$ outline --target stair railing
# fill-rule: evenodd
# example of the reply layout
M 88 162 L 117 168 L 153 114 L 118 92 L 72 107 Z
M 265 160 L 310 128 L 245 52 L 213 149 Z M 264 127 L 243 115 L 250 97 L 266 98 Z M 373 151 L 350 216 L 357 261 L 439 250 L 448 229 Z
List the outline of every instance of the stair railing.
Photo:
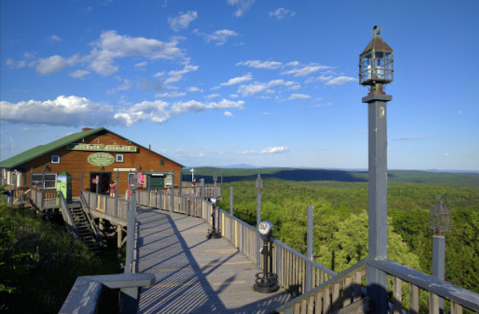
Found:
M 74 221 L 65 199 L 62 192 L 58 190 L 58 197 L 60 205 L 61 213 L 67 229 L 73 241 L 75 239 L 79 239 L 79 235 L 77 227 Z
M 92 230 L 95 236 L 97 242 L 101 242 L 101 234 L 99 229 L 96 223 L 95 222 L 90 210 L 89 206 L 86 201 L 84 194 L 83 196 L 83 191 L 80 191 L 80 199 L 82 206 L 84 212 L 90 224 Z

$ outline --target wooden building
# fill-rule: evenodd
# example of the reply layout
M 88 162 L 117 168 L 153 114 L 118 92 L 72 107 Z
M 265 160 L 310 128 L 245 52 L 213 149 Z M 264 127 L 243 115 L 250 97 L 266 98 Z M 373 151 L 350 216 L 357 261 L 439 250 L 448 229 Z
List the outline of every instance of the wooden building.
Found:
M 128 189 L 128 183 L 133 175 L 143 174 L 145 189 L 149 184 L 151 188 L 169 188 L 173 182 L 175 187 L 180 185 L 182 165 L 105 128 L 92 129 L 84 128 L 81 132 L 72 134 L 50 143 L 38 146 L 5 160 L 0 163 L 0 183 L 15 187 L 35 185 L 46 190 L 57 190 L 57 175 L 65 171 L 72 176 L 72 184 L 73 196 L 78 196 L 80 190 L 96 191 L 97 185 L 101 194 L 108 194 L 109 186 L 112 180 L 117 181 L 119 195 L 125 194 Z M 41 187 L 43 174 L 44 178 L 43 188 Z

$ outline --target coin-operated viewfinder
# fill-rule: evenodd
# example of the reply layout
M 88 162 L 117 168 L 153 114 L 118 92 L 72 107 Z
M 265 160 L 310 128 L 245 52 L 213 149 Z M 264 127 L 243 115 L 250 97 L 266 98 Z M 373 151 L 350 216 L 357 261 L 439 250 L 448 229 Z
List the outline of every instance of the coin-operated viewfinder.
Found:
M 206 237 L 207 239 L 216 238 L 220 238 L 222 237 L 221 233 L 221 229 L 217 226 L 219 222 L 218 212 L 216 208 L 216 202 L 217 202 L 216 198 L 210 198 L 209 200 L 212 205 L 212 211 L 211 215 L 212 219 L 212 228 L 208 229 L 208 231 Z
M 256 283 L 253 287 L 255 291 L 265 293 L 269 293 L 276 292 L 279 288 L 278 284 L 277 275 L 272 272 L 272 254 L 273 244 L 271 240 L 273 229 L 273 224 L 268 221 L 262 221 L 258 226 L 259 235 L 263 240 L 263 246 L 260 251 L 263 256 L 263 272 L 256 274 Z

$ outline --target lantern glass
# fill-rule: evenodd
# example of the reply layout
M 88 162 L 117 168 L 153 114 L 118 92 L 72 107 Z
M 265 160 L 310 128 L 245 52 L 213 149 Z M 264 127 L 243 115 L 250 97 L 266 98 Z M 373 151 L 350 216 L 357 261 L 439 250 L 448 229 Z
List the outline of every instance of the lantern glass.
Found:
M 258 177 L 256 181 L 256 187 L 258 190 L 262 190 L 263 188 L 263 182 L 259 174 Z
M 216 171 L 213 176 L 213 180 L 216 181 L 217 181 L 217 176 Z
M 429 219 L 429 224 L 430 230 L 434 231 L 436 235 L 442 235 L 443 233 L 447 233 L 451 231 L 451 223 L 452 217 L 450 212 L 442 202 L 440 199 L 438 203 L 430 212 Z
M 392 48 L 388 46 L 380 36 L 380 27 L 375 26 L 373 30 L 373 38 L 363 52 L 361 53 L 359 63 L 359 83 L 362 85 L 366 85 L 387 84 L 393 82 L 393 52 Z M 375 34 L 374 32 L 377 28 L 379 33 Z

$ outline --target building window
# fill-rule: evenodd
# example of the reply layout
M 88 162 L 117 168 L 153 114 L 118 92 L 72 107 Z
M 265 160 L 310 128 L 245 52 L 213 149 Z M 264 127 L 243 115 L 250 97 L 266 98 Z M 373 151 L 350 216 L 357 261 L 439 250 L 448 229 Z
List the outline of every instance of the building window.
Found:
M 46 190 L 50 190 L 48 189 L 54 190 L 56 189 L 57 175 L 57 173 L 45 173 L 45 179 L 43 188 L 42 186 L 42 173 L 33 173 L 32 178 L 32 183 L 30 184 L 35 185 L 41 187 Z
M 161 166 L 165 165 L 165 161 L 163 160 L 161 160 L 160 163 L 160 165 L 163 165 Z
M 170 186 L 172 185 L 173 177 L 172 175 L 167 175 L 166 177 L 166 181 L 165 186 Z
M 116 162 L 120 162 L 120 163 L 124 162 L 124 155 L 122 154 L 116 154 Z
M 60 164 L 60 155 L 51 155 L 51 164 Z

